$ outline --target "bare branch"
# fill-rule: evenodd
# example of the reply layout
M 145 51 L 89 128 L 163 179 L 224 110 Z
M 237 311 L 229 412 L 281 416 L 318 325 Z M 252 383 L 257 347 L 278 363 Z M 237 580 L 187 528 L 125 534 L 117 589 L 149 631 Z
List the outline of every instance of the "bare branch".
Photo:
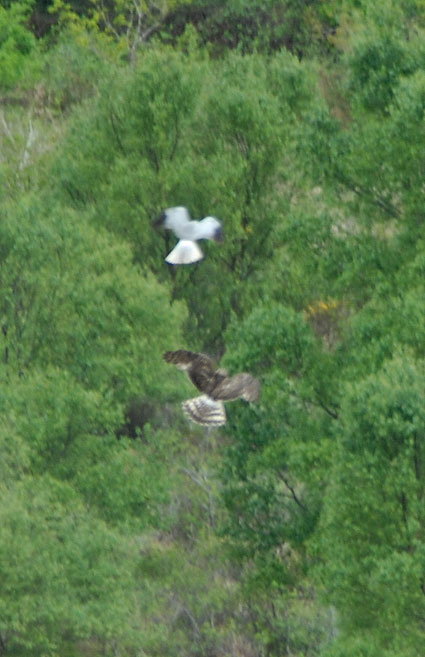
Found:
M 285 476 L 281 473 L 278 474 L 279 477 L 284 483 L 286 485 L 292 496 L 297 505 L 305 511 L 308 511 L 307 507 L 304 505 L 298 497 L 293 486 L 291 486 Z
M 7 136 L 14 145 L 15 141 L 13 135 L 10 130 L 4 116 L 3 112 L 0 112 L 0 120 L 4 130 Z
M 182 467 L 179 469 L 185 474 L 197 485 L 205 492 L 208 498 L 208 505 L 204 505 L 208 512 L 210 524 L 213 528 L 215 525 L 215 515 L 216 517 L 214 498 L 209 484 L 206 475 L 202 473 L 198 473 L 192 470 Z
M 33 127 L 32 121 L 30 117 L 29 122 L 28 135 L 23 154 L 18 168 L 21 172 L 29 163 L 30 154 L 30 150 L 33 143 L 37 134 L 37 132 Z

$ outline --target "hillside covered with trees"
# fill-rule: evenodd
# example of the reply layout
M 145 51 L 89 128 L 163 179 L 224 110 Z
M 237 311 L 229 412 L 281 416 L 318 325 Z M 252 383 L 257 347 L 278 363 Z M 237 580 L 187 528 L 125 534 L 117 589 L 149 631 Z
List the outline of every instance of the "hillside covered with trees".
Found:
M 144 0 L 0 0 L 0 656 L 11 657 L 424 657 L 425 640 L 425 1 L 421 0 Z M 187 376 L 164 361 L 163 352 L 178 349 L 206 352 L 231 373 L 248 372 L 260 380 L 262 393 L 257 404 L 237 400 L 226 405 L 227 424 L 211 430 L 188 421 L 180 404 L 197 393 Z M 162 210 L 185 205 L 196 219 L 212 214 L 222 221 L 225 243 L 202 242 L 205 259 L 197 264 L 172 267 L 163 260 L 177 241 L 172 233 L 152 227 Z

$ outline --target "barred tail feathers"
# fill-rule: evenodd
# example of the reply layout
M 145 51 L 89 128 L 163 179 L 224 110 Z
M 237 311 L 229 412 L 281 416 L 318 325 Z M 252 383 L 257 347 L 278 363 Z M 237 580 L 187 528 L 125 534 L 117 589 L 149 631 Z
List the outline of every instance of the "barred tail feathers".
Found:
M 183 412 L 194 422 L 202 425 L 213 426 L 218 426 L 226 424 L 226 415 L 224 405 L 221 401 L 212 399 L 206 395 L 202 395 L 185 401 L 182 404 Z

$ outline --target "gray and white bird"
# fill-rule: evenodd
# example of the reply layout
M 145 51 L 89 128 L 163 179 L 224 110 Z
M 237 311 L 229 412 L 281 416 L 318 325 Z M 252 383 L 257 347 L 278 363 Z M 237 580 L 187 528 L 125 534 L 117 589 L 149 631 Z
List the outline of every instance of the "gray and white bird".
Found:
M 197 243 L 198 240 L 205 239 L 209 239 L 219 242 L 223 241 L 223 233 L 221 222 L 215 217 L 209 216 L 199 221 L 191 220 L 188 210 L 184 207 L 179 206 L 165 210 L 155 224 L 156 227 L 161 226 L 166 229 L 172 230 L 179 240 L 177 244 L 164 260 L 168 263 L 174 265 L 189 264 L 197 262 L 204 257 L 203 253 Z
M 226 424 L 226 414 L 223 402 L 235 400 L 241 398 L 248 402 L 257 401 L 260 396 L 260 382 L 248 373 L 240 373 L 230 377 L 224 369 L 216 369 L 211 358 L 205 354 L 183 350 L 176 351 L 169 351 L 164 354 L 165 361 L 173 364 L 179 369 L 186 371 L 193 384 L 204 394 L 195 398 L 187 400 L 182 403 L 183 412 L 193 421 L 199 424 L 210 426 L 219 426 Z

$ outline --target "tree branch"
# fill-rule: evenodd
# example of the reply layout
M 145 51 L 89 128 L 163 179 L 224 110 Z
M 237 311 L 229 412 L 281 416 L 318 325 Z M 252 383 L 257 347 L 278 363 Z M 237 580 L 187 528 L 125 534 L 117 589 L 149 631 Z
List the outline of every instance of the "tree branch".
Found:
M 185 474 L 197 485 L 205 492 L 208 498 L 208 504 L 207 509 L 209 517 L 210 524 L 213 528 L 215 525 L 215 517 L 216 515 L 214 502 L 212 493 L 211 488 L 207 482 L 205 475 L 201 475 L 193 471 L 183 467 L 179 469 Z
M 291 486 L 286 478 L 282 473 L 278 473 L 279 478 L 282 480 L 289 490 L 294 500 L 298 506 L 304 510 L 302 511 L 308 511 L 307 507 L 304 505 L 298 497 L 293 486 Z

